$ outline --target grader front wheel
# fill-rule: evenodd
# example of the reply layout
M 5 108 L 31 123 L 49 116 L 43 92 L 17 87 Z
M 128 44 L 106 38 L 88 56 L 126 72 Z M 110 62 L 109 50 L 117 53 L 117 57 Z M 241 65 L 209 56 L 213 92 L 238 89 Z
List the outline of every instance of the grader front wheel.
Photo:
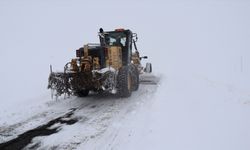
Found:
M 123 67 L 119 70 L 117 78 L 118 84 L 118 95 L 121 97 L 129 97 L 131 95 L 132 87 L 132 82 L 130 70 L 128 66 L 125 66 Z
M 132 89 L 133 91 L 137 91 L 139 88 L 139 72 L 136 66 L 134 65 L 129 66 L 131 67 L 131 71 L 132 75 L 131 73 L 132 77 Z

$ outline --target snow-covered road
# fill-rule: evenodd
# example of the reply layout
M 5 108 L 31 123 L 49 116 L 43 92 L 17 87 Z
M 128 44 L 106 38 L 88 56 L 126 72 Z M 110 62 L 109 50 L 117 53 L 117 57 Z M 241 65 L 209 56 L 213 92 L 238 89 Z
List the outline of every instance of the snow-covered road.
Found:
M 56 100 L 50 100 L 43 104 L 26 106 L 20 114 L 19 111 L 9 113 L 9 111 L 4 111 L 2 114 L 7 117 L 12 117 L 12 119 L 0 119 L 5 121 L 0 124 L 0 139 L 2 143 L 12 140 L 13 141 L 1 146 L 1 148 L 9 148 L 9 146 L 15 146 L 10 148 L 14 148 L 25 146 L 28 149 L 36 148 L 41 149 L 73 149 L 77 148 L 82 149 L 110 149 L 114 148 L 115 139 L 122 136 L 128 136 L 132 133 L 131 128 L 127 128 L 129 124 L 128 120 L 132 119 L 134 115 L 136 115 L 140 108 L 149 106 L 152 101 L 158 86 L 157 84 L 141 84 L 139 90 L 133 93 L 130 98 L 118 98 L 112 95 L 99 95 L 93 94 L 86 98 L 78 98 L 74 97 Z M 51 135 L 43 136 L 46 129 L 56 129 L 56 133 L 52 132 Z M 71 124 L 61 123 L 65 119 L 69 121 L 73 119 L 78 120 Z M 23 141 L 28 138 L 32 140 L 32 141 L 25 144 L 20 144 L 20 141 Z M 70 112 L 74 113 L 73 114 L 65 118 L 65 114 Z M 29 134 L 20 136 L 18 135 L 28 132 Z M 31 129 L 36 131 L 31 133 L 30 132 Z M 54 120 L 58 120 L 53 122 L 53 124 L 50 122 Z M 18 144 L 14 139 L 17 138 Z M 46 126 L 41 129 L 42 125 Z M 121 135 L 120 132 L 124 132 Z M 32 108 L 27 109 L 28 107 Z
M 121 150 L 134 149 L 184 149 L 202 149 L 206 150 L 215 149 L 222 149 L 233 150 L 237 149 L 246 150 L 250 147 L 248 140 L 250 137 L 250 131 L 248 128 L 250 124 L 248 117 L 250 113 L 249 107 L 250 97 L 248 90 L 244 87 L 231 83 L 209 79 L 209 78 L 196 75 L 185 76 L 179 75 L 170 75 L 161 77 L 160 83 L 156 85 L 141 84 L 139 90 L 133 93 L 131 97 L 120 99 L 110 95 L 98 95 L 92 94 L 86 98 L 78 98 L 74 97 L 65 99 L 53 100 L 49 100 L 44 103 L 26 106 L 25 108 L 31 107 L 31 110 L 25 109 L 19 114 L 19 110 L 15 111 L 8 115 L 9 111 L 3 111 L 7 117 L 13 116 L 11 120 L 4 118 L 5 122 L 1 122 L 0 129 L 1 143 L 8 141 L 31 129 L 42 129 L 51 131 L 47 135 L 42 132 L 35 133 L 31 140 L 24 144 L 25 149 L 86 149 L 102 149 L 106 150 L 117 149 Z M 10 145 L 16 148 L 15 141 Z M 16 142 L 17 146 L 23 145 Z M 46 128 L 40 127 L 43 124 Z M 19 142 L 24 140 L 26 135 Z

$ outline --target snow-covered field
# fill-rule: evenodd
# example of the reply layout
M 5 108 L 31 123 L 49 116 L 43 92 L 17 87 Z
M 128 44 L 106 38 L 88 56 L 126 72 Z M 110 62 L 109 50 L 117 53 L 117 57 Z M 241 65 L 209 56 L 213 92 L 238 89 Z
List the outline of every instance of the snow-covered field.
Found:
M 250 2 L 246 0 L 215 0 L 203 1 L 189 0 L 165 1 L 161 0 L 117 1 L 113 0 L 84 2 L 79 0 L 71 1 L 28 1 L 8 1 L 2 0 L 0 4 L 0 61 L 1 65 L 0 74 L 0 143 L 6 142 L 29 130 L 45 125 L 52 131 L 58 131 L 50 135 L 36 136 L 27 144 L 26 149 L 118 149 L 125 150 L 129 149 L 214 150 L 250 150 L 250 122 L 249 118 L 250 110 Z M 50 63 L 56 71 L 62 69 L 65 63 L 74 57 L 76 49 L 89 42 L 98 42 L 97 32 L 100 27 L 109 30 L 122 27 L 129 28 L 139 35 L 138 46 L 141 54 L 149 56 L 149 61 L 153 63 L 153 70 L 155 75 L 161 79 L 158 85 L 141 85 L 139 90 L 126 99 L 120 99 L 110 96 L 91 95 L 87 98 L 79 98 L 73 97 L 65 99 L 51 100 L 50 92 L 46 89 Z

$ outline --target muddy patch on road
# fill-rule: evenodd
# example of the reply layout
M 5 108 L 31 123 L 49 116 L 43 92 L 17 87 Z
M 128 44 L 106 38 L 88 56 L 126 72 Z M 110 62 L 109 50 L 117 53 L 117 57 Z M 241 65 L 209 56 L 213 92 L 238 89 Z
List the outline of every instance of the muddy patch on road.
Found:
M 6 142 L 2 143 L 0 143 L 0 149 L 3 150 L 19 150 L 24 148 L 29 144 L 30 144 L 33 138 L 40 136 L 46 136 L 59 132 L 61 127 L 64 125 L 71 125 L 77 122 L 78 120 L 78 118 L 76 118 L 72 117 L 76 109 L 74 108 L 64 115 L 50 121 L 46 124 L 40 126 L 31 130 L 24 132 L 26 133 L 21 134 L 16 138 Z M 40 145 L 34 145 L 36 146 L 32 148 L 34 148 Z

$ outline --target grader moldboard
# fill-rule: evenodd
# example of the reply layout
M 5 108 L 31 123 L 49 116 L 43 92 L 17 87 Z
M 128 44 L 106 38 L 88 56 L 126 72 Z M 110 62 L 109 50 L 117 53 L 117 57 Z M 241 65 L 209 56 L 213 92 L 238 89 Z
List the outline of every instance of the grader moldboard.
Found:
M 138 38 L 136 33 L 132 33 L 130 30 L 118 29 L 111 31 L 106 32 L 100 27 L 99 34 L 100 44 L 87 44 L 77 50 L 76 51 L 76 58 L 73 58 L 70 62 L 66 64 L 64 68 L 64 72 L 53 72 L 51 65 L 50 68 L 51 72 L 49 76 L 48 85 L 48 89 L 52 90 L 53 95 L 57 97 L 63 94 L 68 95 L 75 95 L 80 97 L 84 97 L 88 95 L 90 91 L 101 93 L 109 93 L 116 94 L 120 97 L 129 97 L 132 91 L 138 90 L 140 81 L 140 74 L 143 74 L 144 72 L 151 73 L 152 71 L 152 67 L 151 63 L 147 63 L 145 69 L 141 64 L 141 59 L 146 59 L 147 56 L 140 57 L 136 44 Z

